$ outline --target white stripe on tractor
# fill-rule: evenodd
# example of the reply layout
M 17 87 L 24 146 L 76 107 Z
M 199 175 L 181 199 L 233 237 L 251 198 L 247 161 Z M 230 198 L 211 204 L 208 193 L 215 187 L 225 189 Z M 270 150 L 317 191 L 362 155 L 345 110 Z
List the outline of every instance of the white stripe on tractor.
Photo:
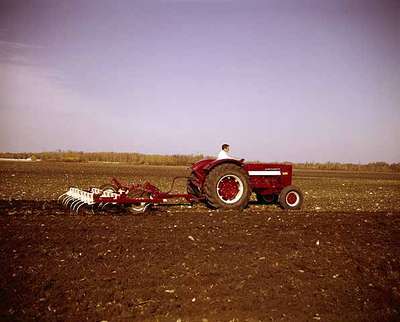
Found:
M 248 174 L 251 176 L 272 176 L 281 175 L 281 171 L 279 170 L 267 170 L 263 171 L 248 171 Z

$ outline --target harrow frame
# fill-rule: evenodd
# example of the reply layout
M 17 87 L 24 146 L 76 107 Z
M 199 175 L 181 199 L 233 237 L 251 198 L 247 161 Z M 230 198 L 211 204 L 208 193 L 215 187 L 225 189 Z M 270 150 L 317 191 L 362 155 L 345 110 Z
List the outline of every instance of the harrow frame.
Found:
M 82 190 L 76 187 L 72 187 L 65 193 L 61 195 L 58 199 L 63 205 L 70 208 L 73 212 L 78 213 L 83 206 L 90 206 L 93 211 L 95 206 L 103 210 L 108 205 L 117 205 L 132 206 L 131 211 L 140 213 L 144 212 L 150 207 L 157 205 L 178 205 L 182 203 L 170 203 L 169 200 L 174 199 L 183 199 L 190 204 L 204 200 L 205 199 L 191 194 L 171 193 L 177 179 L 188 179 L 188 177 L 174 177 L 169 191 L 164 192 L 154 185 L 150 183 L 125 185 L 115 178 L 112 179 L 112 185 L 103 185 L 104 189 L 92 187 L 86 190 Z

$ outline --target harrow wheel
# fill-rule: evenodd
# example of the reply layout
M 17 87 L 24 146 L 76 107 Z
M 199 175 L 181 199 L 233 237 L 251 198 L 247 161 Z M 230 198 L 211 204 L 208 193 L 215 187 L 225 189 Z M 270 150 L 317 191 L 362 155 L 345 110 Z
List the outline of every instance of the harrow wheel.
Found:
M 109 184 L 105 184 L 100 187 L 100 189 L 106 192 L 117 192 L 118 190 L 118 189 L 115 185 Z
M 246 207 L 250 198 L 251 192 L 247 173 L 240 167 L 234 164 L 229 163 L 218 166 L 211 170 L 206 178 L 204 188 L 208 205 L 213 208 L 234 209 L 242 209 Z
M 141 203 L 129 205 L 128 208 L 131 213 L 137 214 L 144 213 L 149 210 L 152 206 L 152 204 L 151 203 L 141 202 Z M 150 193 L 149 193 L 145 191 L 140 191 L 133 193 L 129 193 L 128 196 L 132 198 L 149 198 L 151 197 Z
M 131 205 L 129 208 L 130 212 L 135 213 L 133 214 L 138 214 L 147 212 L 151 206 L 151 204 L 149 203 L 141 203 L 138 205 Z

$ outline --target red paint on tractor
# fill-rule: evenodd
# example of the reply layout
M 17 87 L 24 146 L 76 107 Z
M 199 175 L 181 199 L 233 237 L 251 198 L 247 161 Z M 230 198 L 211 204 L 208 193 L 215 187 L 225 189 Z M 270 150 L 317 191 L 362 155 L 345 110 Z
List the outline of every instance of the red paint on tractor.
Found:
M 273 171 L 279 171 L 280 175 L 249 175 L 250 186 L 252 191 L 261 195 L 278 195 L 283 188 L 292 184 L 292 164 L 268 163 L 245 163 L 241 160 L 241 161 L 229 159 L 222 160 L 208 159 L 204 159 L 192 165 L 192 173 L 195 175 L 191 182 L 196 186 L 199 191 L 203 191 L 204 183 L 208 172 L 215 167 L 223 163 L 229 162 L 230 163 L 234 163 L 240 166 L 248 173 L 251 171 L 269 171 L 273 174 Z

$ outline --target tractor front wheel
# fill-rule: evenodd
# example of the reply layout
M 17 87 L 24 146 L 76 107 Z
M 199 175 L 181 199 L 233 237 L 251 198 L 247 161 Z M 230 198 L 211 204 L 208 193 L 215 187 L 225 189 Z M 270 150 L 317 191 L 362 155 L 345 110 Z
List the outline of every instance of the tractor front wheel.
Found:
M 287 186 L 280 192 L 278 200 L 280 205 L 285 209 L 300 209 L 303 203 L 304 198 L 302 193 L 299 188 L 298 188 L 294 186 Z
M 204 190 L 207 200 L 208 205 L 216 209 L 220 208 L 227 209 L 242 209 L 247 206 L 251 193 L 248 177 L 247 173 L 240 167 L 234 164 L 227 163 L 218 166 L 211 170 L 208 174 L 205 181 Z

